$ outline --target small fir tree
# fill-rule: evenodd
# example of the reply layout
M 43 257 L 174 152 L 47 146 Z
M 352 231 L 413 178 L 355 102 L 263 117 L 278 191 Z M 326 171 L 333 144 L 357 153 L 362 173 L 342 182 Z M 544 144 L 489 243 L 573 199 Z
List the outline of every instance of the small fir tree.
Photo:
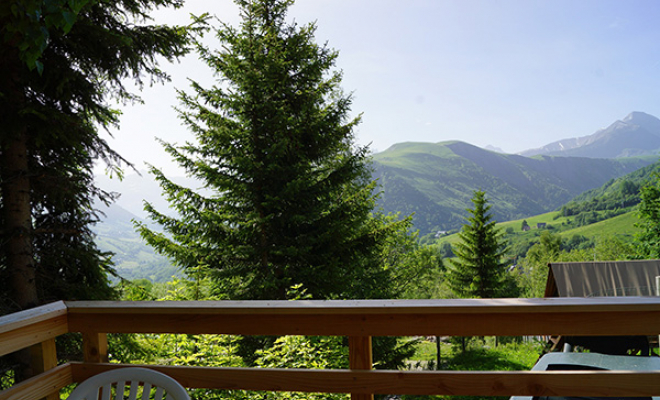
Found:
M 521 225 L 521 229 L 522 231 L 526 231 L 530 229 L 530 228 L 527 221 L 525 220 L 524 219 Z
M 451 259 L 447 274 L 447 280 L 450 288 L 457 296 L 465 298 L 493 298 L 501 296 L 505 291 L 507 287 L 505 280 L 505 264 L 501 261 L 506 248 L 501 238 L 502 234 L 495 226 L 495 222 L 489 212 L 490 206 L 483 191 L 475 191 L 472 200 L 474 208 L 466 210 L 472 215 L 466 219 L 470 222 L 462 227 L 462 231 L 458 234 L 461 240 L 453 247 L 457 259 Z

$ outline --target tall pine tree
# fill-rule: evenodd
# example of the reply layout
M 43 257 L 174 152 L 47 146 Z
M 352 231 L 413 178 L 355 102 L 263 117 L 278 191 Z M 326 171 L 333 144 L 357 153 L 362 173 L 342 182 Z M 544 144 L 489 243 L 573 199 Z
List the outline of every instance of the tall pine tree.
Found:
M 504 294 L 507 287 L 505 283 L 505 264 L 501 261 L 506 248 L 501 238 L 501 233 L 495 226 L 495 222 L 489 212 L 490 206 L 483 191 L 475 191 L 472 200 L 474 208 L 466 210 L 471 214 L 467 219 L 469 223 L 465 224 L 459 234 L 460 241 L 454 245 L 453 249 L 456 259 L 450 259 L 451 264 L 447 272 L 447 278 L 450 289 L 459 297 L 468 298 L 496 298 Z
M 208 266 L 216 277 L 222 296 L 233 299 L 289 299 L 291 288 L 299 284 L 314 299 L 363 298 L 389 297 L 386 270 L 381 267 L 380 256 L 385 237 L 397 226 L 370 217 L 375 201 L 367 149 L 354 146 L 354 129 L 359 120 L 348 118 L 351 97 L 342 93 L 340 87 L 341 73 L 332 71 L 338 53 L 314 42 L 315 25 L 288 24 L 285 19 L 291 0 L 237 0 L 243 21 L 238 29 L 223 24 L 216 32 L 220 51 L 199 47 L 201 56 L 219 77 L 216 86 L 205 88 L 194 82 L 194 96 L 180 92 L 182 106 L 181 117 L 197 138 L 197 142 L 178 147 L 164 142 L 165 150 L 191 175 L 202 181 L 206 190 L 203 194 L 175 184 L 156 168 L 152 168 L 177 216 L 169 216 L 146 205 L 152 219 L 164 227 L 164 234 L 139 226 L 142 235 L 157 251 L 170 257 L 180 266 L 189 271 L 202 266 Z
M 155 81 L 167 78 L 156 62 L 157 55 L 172 60 L 186 51 L 187 37 L 181 28 L 148 25 L 148 14 L 155 6 L 180 6 L 180 0 L 7 0 L 0 2 L 0 127 L 0 312 L 4 313 L 28 308 L 57 299 L 106 299 L 115 295 L 107 276 L 111 269 L 109 254 L 102 253 L 95 245 L 91 227 L 99 218 L 94 203 L 112 201 L 112 195 L 95 186 L 93 173 L 94 163 L 100 160 L 115 170 L 124 161 L 99 134 L 99 130 L 118 123 L 118 115 L 109 105 L 110 99 L 129 101 L 138 99 L 123 86 L 128 78 L 140 85 L 145 76 Z M 29 349 L 13 354 L 10 360 L 2 358 L 3 370 L 14 369 L 14 379 L 19 381 L 32 375 Z
M 128 101 L 137 98 L 124 87 L 127 78 L 140 84 L 146 76 L 156 81 L 167 78 L 156 62 L 157 55 L 171 60 L 185 52 L 187 40 L 181 28 L 148 25 L 148 14 L 155 6 L 181 6 L 180 0 L 6 0 L 0 6 L 0 92 L 0 277 L 3 312 L 26 308 L 57 299 L 104 299 L 112 294 L 106 274 L 109 267 L 109 258 L 95 247 L 90 227 L 97 219 L 94 201 L 112 201 L 112 196 L 94 185 L 93 164 L 100 159 L 115 169 L 123 160 L 98 133 L 99 127 L 108 127 L 118 122 L 118 114 L 109 107 L 109 99 Z

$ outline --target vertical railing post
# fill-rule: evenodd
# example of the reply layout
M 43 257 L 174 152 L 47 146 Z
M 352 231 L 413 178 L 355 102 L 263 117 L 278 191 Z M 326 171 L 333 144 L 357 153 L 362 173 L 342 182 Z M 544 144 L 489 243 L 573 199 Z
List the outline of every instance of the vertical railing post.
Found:
M 367 370 L 371 370 L 373 365 L 372 346 L 372 341 L 370 336 L 358 336 L 354 337 L 349 337 L 349 369 Z M 369 394 L 363 393 L 351 393 L 351 400 L 373 400 L 373 393 Z
M 35 375 L 40 374 L 57 366 L 57 356 L 55 339 L 53 338 L 32 346 L 30 348 L 30 354 L 32 373 Z M 60 397 L 58 392 L 54 392 L 46 397 L 45 400 L 59 400 Z
M 85 362 L 96 363 L 103 363 L 108 362 L 108 350 L 107 333 L 83 333 L 83 356 Z

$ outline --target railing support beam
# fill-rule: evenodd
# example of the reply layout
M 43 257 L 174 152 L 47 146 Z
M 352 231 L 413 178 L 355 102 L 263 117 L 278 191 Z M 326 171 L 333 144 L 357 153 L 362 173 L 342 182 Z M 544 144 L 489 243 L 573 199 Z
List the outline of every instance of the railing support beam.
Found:
M 352 370 L 371 370 L 373 365 L 372 344 L 372 338 L 369 336 L 351 336 L 349 339 L 349 368 Z M 373 393 L 351 393 L 351 400 L 373 400 L 374 396 Z
M 108 350 L 107 333 L 83 333 L 83 357 L 86 362 L 97 363 L 108 363 Z
M 56 343 L 54 338 L 53 338 L 32 346 L 29 348 L 32 372 L 33 376 L 38 375 L 57 367 L 57 362 Z M 42 398 L 46 400 L 60 400 L 59 392 L 56 391 Z

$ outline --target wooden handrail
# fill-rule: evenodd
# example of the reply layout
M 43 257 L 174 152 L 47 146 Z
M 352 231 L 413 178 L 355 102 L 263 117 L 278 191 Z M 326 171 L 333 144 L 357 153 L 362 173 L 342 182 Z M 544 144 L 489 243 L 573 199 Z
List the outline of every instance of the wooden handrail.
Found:
M 67 317 L 67 307 L 64 302 L 60 301 L 31 309 L 0 317 L 0 356 L 52 339 L 60 335 L 68 332 Z
M 269 335 L 336 335 L 350 337 L 351 361 L 349 370 L 322 370 L 149 366 L 169 374 L 189 388 L 204 388 L 325 392 L 350 392 L 355 399 L 369 399 L 373 394 L 513 395 L 643 396 L 660 395 L 660 371 L 642 372 L 600 371 L 543 372 L 443 371 L 370 371 L 370 336 L 457 335 L 508 335 L 512 336 L 550 334 L 581 335 L 657 335 L 660 331 L 660 298 L 433 300 L 296 301 L 292 302 L 265 301 L 153 302 L 60 302 L 0 318 L 0 353 L 5 354 L 26 347 L 47 342 L 65 332 L 83 332 L 86 362 L 60 366 L 0 393 L 0 400 L 17 398 L 36 399 L 69 383 L 78 382 L 89 376 L 121 365 L 104 363 L 105 333 L 167 333 Z
M 382 336 L 404 336 L 427 335 L 467 336 L 578 335 L 655 335 L 660 333 L 660 298 L 621 298 L 526 299 L 402 300 L 318 301 L 274 301 L 132 302 L 67 302 L 69 330 L 83 332 L 220 334 L 261 335 Z

